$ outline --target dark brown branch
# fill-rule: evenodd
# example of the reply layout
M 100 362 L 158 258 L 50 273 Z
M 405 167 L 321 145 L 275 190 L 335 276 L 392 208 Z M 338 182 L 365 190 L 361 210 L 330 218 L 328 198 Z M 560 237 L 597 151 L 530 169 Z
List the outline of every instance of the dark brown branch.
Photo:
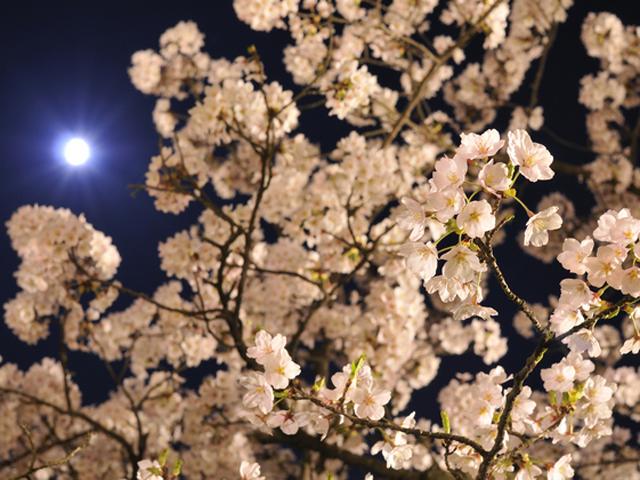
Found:
M 372 457 L 358 455 L 332 444 L 327 443 L 303 432 L 299 432 L 295 435 L 288 436 L 277 431 L 272 435 L 267 435 L 263 433 L 255 433 L 256 438 L 263 443 L 273 443 L 280 444 L 303 450 L 310 450 L 315 451 L 327 458 L 331 458 L 340 460 L 346 464 L 360 468 L 365 471 L 384 478 L 393 479 L 422 480 L 436 480 L 436 475 L 440 472 L 434 469 L 423 472 L 412 470 L 395 470 L 387 468 L 384 462 Z
M 137 463 L 139 459 L 129 441 L 116 431 L 106 427 L 98 421 L 94 419 L 82 412 L 74 410 L 68 410 L 48 401 L 27 393 L 12 388 L 0 387 L 0 392 L 18 396 L 28 401 L 50 408 L 60 414 L 80 419 L 98 431 L 104 434 L 122 446 L 134 470 L 132 479 L 136 477 Z
M 529 106 L 529 110 L 537 106 L 540 89 L 545 70 L 546 65 L 551 48 L 553 45 L 557 36 L 558 24 L 554 23 L 549 32 L 548 31 L 547 42 L 544 47 L 543 51 L 539 60 L 538 66 L 531 88 L 531 92 Z
M 36 467 L 35 465 L 37 458 L 38 451 L 33 444 L 30 434 L 27 434 L 28 440 L 30 444 L 32 456 L 32 459 L 27 470 L 21 474 L 10 478 L 9 480 L 14 480 L 29 479 L 31 475 L 43 469 L 59 467 L 67 463 L 78 453 L 89 445 L 89 437 L 86 438 L 84 443 L 76 447 L 61 458 Z M 29 431 L 25 430 L 25 434 Z
M 506 398 L 504 407 L 500 415 L 498 422 L 496 436 L 493 446 L 483 460 L 480 466 L 477 478 L 479 480 L 486 480 L 489 474 L 489 470 L 493 464 L 496 457 L 502 446 L 511 413 L 513 409 L 515 400 L 522 390 L 525 381 L 539 363 L 543 358 L 548 349 L 549 345 L 553 339 L 553 333 L 547 332 L 539 343 L 535 350 L 527 359 L 524 366 L 514 375 L 513 385 Z
M 56 439 L 45 443 L 35 448 L 36 454 L 42 454 L 58 446 L 63 447 L 89 434 L 95 430 L 91 429 L 88 429 L 77 433 L 67 438 L 61 439 Z M 8 459 L 0 461 L 0 469 L 2 469 L 13 465 L 34 453 L 30 450 L 24 450 L 26 451 L 14 455 Z
M 393 126 L 391 131 L 387 136 L 382 144 L 382 148 L 388 147 L 396 137 L 422 98 L 424 88 L 428 82 L 442 65 L 444 65 L 453 55 L 456 49 L 465 47 L 481 29 L 481 26 L 484 21 L 503 0 L 496 0 L 479 18 L 469 29 L 463 32 L 457 42 L 446 50 L 444 53 L 435 60 L 428 71 L 416 87 L 412 96 L 407 106 Z
M 515 293 L 510 287 L 505 278 L 503 273 L 498 265 L 497 260 L 490 245 L 485 243 L 480 239 L 476 239 L 474 243 L 479 248 L 482 258 L 489 266 L 493 271 L 501 288 L 509 300 L 515 304 L 530 320 L 539 333 L 545 331 L 542 325 L 527 302 Z
M 373 429 L 387 429 L 412 435 L 418 438 L 425 438 L 433 440 L 437 440 L 454 441 L 466 445 L 470 447 L 484 458 L 488 453 L 480 444 L 464 436 L 449 433 L 439 432 L 432 432 L 416 428 L 412 428 L 400 426 L 389 420 L 384 419 L 379 421 L 375 421 L 367 419 L 362 419 L 348 413 L 342 408 L 326 403 L 315 397 L 309 395 L 296 388 L 295 394 L 291 398 L 295 400 L 306 400 L 310 401 L 316 405 L 337 415 L 343 416 L 349 420 L 354 424 L 367 427 Z
M 512 387 L 507 395 L 506 400 L 498 421 L 496 436 L 493 447 L 484 457 L 478 473 L 477 480 L 486 480 L 489 476 L 489 470 L 495 462 L 496 458 L 502 446 L 505 434 L 510 421 L 510 415 L 513 409 L 515 400 L 522 390 L 525 381 L 540 362 L 551 345 L 584 328 L 589 328 L 595 325 L 599 319 L 608 318 L 616 315 L 622 307 L 630 303 L 629 299 L 626 297 L 617 302 L 609 306 L 596 315 L 591 319 L 573 328 L 564 334 L 556 336 L 549 330 L 545 330 L 542 338 L 534 351 L 527 359 L 524 366 L 515 374 Z

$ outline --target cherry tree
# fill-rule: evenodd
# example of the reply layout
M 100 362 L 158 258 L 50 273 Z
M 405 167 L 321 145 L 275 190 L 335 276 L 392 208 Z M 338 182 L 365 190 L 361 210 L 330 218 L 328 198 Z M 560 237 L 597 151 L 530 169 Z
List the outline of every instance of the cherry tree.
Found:
M 70 479 L 404 479 L 497 479 L 640 478 L 640 450 L 630 425 L 640 420 L 640 371 L 624 361 L 640 352 L 640 170 L 635 164 L 638 157 L 640 89 L 640 30 L 603 11 L 586 16 L 580 37 L 587 54 L 599 61 L 599 70 L 581 79 L 579 101 L 585 107 L 591 163 L 577 166 L 558 157 L 537 138 L 545 119 L 538 95 L 548 54 L 573 0 L 233 0 L 237 17 L 256 31 L 287 30 L 292 38 L 282 55 L 293 84 L 291 90 L 268 78 L 259 47 L 249 46 L 246 55 L 233 59 L 213 58 L 203 51 L 204 37 L 194 22 L 181 22 L 161 34 L 159 48 L 135 52 L 129 72 L 133 86 L 157 99 L 152 117 L 162 143 L 139 187 L 153 198 L 157 211 L 178 216 L 189 207 L 200 211 L 196 224 L 159 243 L 160 264 L 167 280 L 149 293 L 132 290 L 116 278 L 121 258 L 110 238 L 69 210 L 37 205 L 20 207 L 6 225 L 20 264 L 15 276 L 20 292 L 4 306 L 6 323 L 20 341 L 32 345 L 54 333 L 59 336 L 59 357 L 45 358 L 24 371 L 10 363 L 0 363 L 0 470 L 3 478 Z M 539 305 L 511 286 L 494 247 L 512 244 L 545 264 L 556 262 L 566 270 L 566 279 L 546 287 L 549 301 Z M 103 403 L 86 405 L 68 362 L 69 351 L 92 353 L 103 362 L 113 391 Z M 527 205 L 522 189 L 533 190 L 563 174 L 581 180 L 592 193 L 593 208 L 579 215 L 571 199 L 559 192 L 545 195 L 536 206 Z M 322 110 L 351 131 L 328 150 L 310 141 L 298 124 L 308 109 Z M 531 346 L 522 365 L 500 364 L 509 347 L 504 324 L 512 324 Z M 471 351 L 483 366 L 478 373 L 442 371 L 441 359 Z M 430 418 L 412 402 L 420 391 L 439 399 L 440 418 Z M 512 319 L 486 300 L 491 286 L 518 310 Z M 185 374 L 205 362 L 213 366 L 195 389 L 185 383 Z M 430 386 L 437 373 L 449 381 L 439 392 Z

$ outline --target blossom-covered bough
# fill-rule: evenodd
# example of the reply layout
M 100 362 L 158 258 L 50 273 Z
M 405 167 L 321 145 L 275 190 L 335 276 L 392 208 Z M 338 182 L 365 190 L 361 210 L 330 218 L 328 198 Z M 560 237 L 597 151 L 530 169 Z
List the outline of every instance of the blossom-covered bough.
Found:
M 201 212 L 197 223 L 159 244 L 160 261 L 168 280 L 151 294 L 131 290 L 115 278 L 121 258 L 108 237 L 68 210 L 39 206 L 22 206 L 8 222 L 8 232 L 21 261 L 16 277 L 21 292 L 5 305 L 5 322 L 21 341 L 33 344 L 53 333 L 58 336 L 59 358 L 45 358 L 24 372 L 11 363 L 0 364 L 0 470 L 2 478 L 119 479 L 223 479 L 304 478 L 500 479 L 639 478 L 640 450 L 627 425 L 640 420 L 640 371 L 620 361 L 640 352 L 640 171 L 637 167 L 640 123 L 627 125 L 639 112 L 640 31 L 606 12 L 588 15 L 581 34 L 588 54 L 600 60 L 600 71 L 581 80 L 580 102 L 587 107 L 588 150 L 595 160 L 584 167 L 563 163 L 535 138 L 545 128 L 539 90 L 548 54 L 572 0 L 451 0 L 440 3 L 434 0 L 234 0 L 237 16 L 256 30 L 288 29 L 293 43 L 284 49 L 284 62 L 296 86 L 291 91 L 268 78 L 257 47 L 233 60 L 211 58 L 202 51 L 204 37 L 193 22 L 181 22 L 160 36 L 160 49 L 135 52 L 129 74 L 137 89 L 158 99 L 152 115 L 163 146 L 151 162 L 143 186 L 161 212 L 179 214 L 192 205 Z M 511 287 L 493 247 L 516 242 L 542 262 L 559 262 L 568 272 L 546 305 L 532 303 Z M 561 192 L 545 196 L 535 210 L 524 204 L 523 186 L 553 179 L 557 172 L 583 178 L 595 197 L 592 210 L 581 217 Z M 68 358 L 70 351 L 86 352 L 102 359 L 113 387 L 108 400 L 95 405 L 84 404 Z M 518 311 L 512 323 L 518 333 L 531 341 L 531 350 L 518 368 L 496 364 L 508 351 L 503 329 L 509 320 L 485 302 L 490 277 Z M 301 111 L 320 107 L 353 129 L 327 152 L 298 130 Z M 439 393 L 429 388 L 443 358 L 472 350 L 488 368 L 478 373 L 457 372 Z M 438 397 L 442 414 L 437 421 L 411 411 L 418 391 Z M 205 363 L 209 372 L 195 389 L 184 382 L 189 369 Z M 511 112 L 509 127 L 498 131 L 497 114 Z M 481 57 L 467 60 L 475 41 L 484 48 Z M 123 296 L 132 302 L 122 310 L 113 306 Z

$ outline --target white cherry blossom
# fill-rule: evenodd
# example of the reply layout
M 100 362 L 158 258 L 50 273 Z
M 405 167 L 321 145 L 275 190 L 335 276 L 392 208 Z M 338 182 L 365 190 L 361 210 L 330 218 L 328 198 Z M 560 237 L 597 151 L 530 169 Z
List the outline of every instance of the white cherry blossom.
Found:
M 574 310 L 584 306 L 592 300 L 593 294 L 588 285 L 584 281 L 577 279 L 565 279 L 560 282 L 561 290 L 561 294 L 558 302 L 560 307 L 565 309 Z
M 450 187 L 456 188 L 462 185 L 467 172 L 467 161 L 464 157 L 457 155 L 452 158 L 444 157 L 439 160 L 435 163 L 435 169 L 430 180 L 435 188 L 440 191 Z
M 158 473 L 162 472 L 162 468 L 160 464 L 157 460 L 151 460 L 145 459 L 138 462 L 137 480 L 163 480 L 163 475 Z
M 399 253 L 405 257 L 405 263 L 407 268 L 421 278 L 425 282 L 429 281 L 436 273 L 438 262 L 438 255 L 437 250 L 432 242 L 423 243 L 417 242 L 412 242 L 403 245 Z
M 357 417 L 362 418 L 368 418 L 372 420 L 379 420 L 385 415 L 384 406 L 390 401 L 391 395 L 390 391 L 383 390 L 371 390 L 367 388 L 360 387 L 355 389 L 353 396 L 354 410 Z
M 595 239 L 604 242 L 621 243 L 626 244 L 633 243 L 637 237 L 639 228 L 638 224 L 638 220 L 632 218 L 629 209 L 625 208 L 618 211 L 609 210 L 603 214 L 598 218 L 598 227 L 594 230 L 593 235 Z
M 261 476 L 261 469 L 259 464 L 256 462 L 241 461 L 239 472 L 241 480 L 265 480 L 265 476 Z
M 494 163 L 494 160 L 491 160 L 483 166 L 478 175 L 478 179 L 481 185 L 488 191 L 494 194 L 497 194 L 509 189 L 512 180 L 509 178 L 507 165 L 503 163 Z
M 570 464 L 572 458 L 570 454 L 566 454 L 559 459 L 547 472 L 547 480 L 566 480 L 574 477 L 574 471 Z
M 285 349 L 278 354 L 267 357 L 264 365 L 266 378 L 267 382 L 274 388 L 279 389 L 283 389 L 287 387 L 289 383 L 289 380 L 293 379 L 299 375 L 301 371 L 300 366 L 292 360 L 292 359 Z
M 579 353 L 586 352 L 591 357 L 599 357 L 602 351 L 599 343 L 593 334 L 591 330 L 582 329 L 577 332 L 564 339 L 563 343 L 567 344 L 572 352 Z
M 507 152 L 512 163 L 520 167 L 520 171 L 525 178 L 532 182 L 536 182 L 540 180 L 550 180 L 555 175 L 550 166 L 553 160 L 552 156 L 544 145 L 533 142 L 528 133 L 524 130 L 516 130 L 508 133 L 508 143 Z
M 308 414 L 304 412 L 299 413 L 288 410 L 277 410 L 270 415 L 267 420 L 267 425 L 272 428 L 280 428 L 282 432 L 288 435 L 295 435 L 299 430 L 299 429 L 307 424 L 309 420 Z
M 256 372 L 253 372 L 242 379 L 242 384 L 247 390 L 242 399 L 244 406 L 250 409 L 257 408 L 265 415 L 273 409 L 274 394 L 271 386 L 264 375 Z
M 527 223 L 527 227 L 524 234 L 524 246 L 532 245 L 536 247 L 540 247 L 546 245 L 549 240 L 549 231 L 559 229 L 562 225 L 562 220 L 558 212 L 558 206 L 552 206 L 530 217 Z
M 260 330 L 255 337 L 255 346 L 250 347 L 246 350 L 248 356 L 255 359 L 258 363 L 263 365 L 268 361 L 270 357 L 277 356 L 284 350 L 286 343 L 286 338 L 278 333 L 273 338 L 269 333 L 264 330 Z
M 477 238 L 482 236 L 487 232 L 495 228 L 496 220 L 492 212 L 491 205 L 485 200 L 471 202 L 465 206 L 457 217 L 458 226 L 471 238 Z
M 602 287 L 604 283 L 609 281 L 620 266 L 624 257 L 622 259 L 618 250 L 613 246 L 607 245 L 598 248 L 597 253 L 595 257 L 589 257 L 584 261 L 587 268 L 587 277 L 590 284 L 596 287 Z
M 589 256 L 593 250 L 594 242 L 589 236 L 580 242 L 575 239 L 571 238 L 564 240 L 562 251 L 557 258 L 564 268 L 577 275 L 581 275 L 587 272 L 587 266 L 585 265 L 585 261 Z
M 620 349 L 620 354 L 624 355 L 629 353 L 636 354 L 640 353 L 640 334 L 636 334 L 636 335 L 630 338 L 626 339 L 624 343 Z
M 401 202 L 405 208 L 402 213 L 398 218 L 398 225 L 402 228 L 410 231 L 409 241 L 415 242 L 421 239 L 424 234 L 426 223 L 426 217 L 423 207 L 416 201 L 408 197 L 404 197 Z
M 473 133 L 465 134 L 464 132 L 461 136 L 460 154 L 470 159 L 493 157 L 504 145 L 504 141 L 500 139 L 500 135 L 498 131 L 494 129 L 489 129 L 480 135 Z
M 544 387 L 546 391 L 569 392 L 573 387 L 574 381 L 576 377 L 576 371 L 573 366 L 560 363 L 555 363 L 552 367 L 541 370 L 541 376 L 544 383 Z

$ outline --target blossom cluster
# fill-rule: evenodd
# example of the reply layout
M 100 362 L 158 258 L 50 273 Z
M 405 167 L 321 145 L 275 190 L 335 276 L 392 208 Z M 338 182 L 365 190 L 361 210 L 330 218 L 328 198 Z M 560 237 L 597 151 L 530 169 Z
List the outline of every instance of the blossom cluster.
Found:
M 20 291 L 14 299 L 5 304 L 5 320 L 10 329 L 23 341 L 34 344 L 49 334 L 49 319 L 62 315 L 66 316 L 67 341 L 73 344 L 77 342 L 81 322 L 86 319 L 93 320 L 108 308 L 117 297 L 117 291 L 112 288 L 97 288 L 87 308 L 79 302 L 84 290 L 74 283 L 79 274 L 87 279 L 106 281 L 113 278 L 121 261 L 120 255 L 109 237 L 96 230 L 81 216 L 76 216 L 68 210 L 35 205 L 19 208 L 6 224 L 13 248 L 21 258 L 21 264 L 15 275 Z
M 550 167 L 553 159 L 546 147 L 532 141 L 525 129 L 508 133 L 507 152 L 509 163 L 496 162 L 494 158 L 505 145 L 497 130 L 492 129 L 480 134 L 463 134 L 460 145 L 452 158 L 444 157 L 436 161 L 431 178 L 419 193 L 420 202 L 408 197 L 403 199 L 404 209 L 398 220 L 399 226 L 410 231 L 409 242 L 400 251 L 406 258 L 406 266 L 421 278 L 428 292 L 439 295 L 441 300 L 448 303 L 459 300 L 455 316 L 462 320 L 471 316 L 491 317 L 495 311 L 475 306 L 483 300 L 482 292 L 478 287 L 478 279 L 486 270 L 486 265 L 479 260 L 476 239 L 482 239 L 497 226 L 497 200 L 517 198 L 514 184 L 519 174 L 531 182 L 551 179 L 554 174 Z M 542 246 L 548 242 L 548 231 L 559 229 L 563 223 L 554 206 L 535 214 L 525 207 L 529 216 L 524 235 L 524 245 Z M 451 234 L 457 234 L 460 240 L 456 245 L 442 249 L 447 252 L 440 256 L 436 246 Z M 439 258 L 445 261 L 441 275 L 436 275 Z M 423 241 L 427 230 L 432 240 Z M 470 166 L 476 169 L 475 176 L 469 173 Z M 483 192 L 487 197 L 476 200 Z
M 266 331 L 262 330 L 257 333 L 255 346 L 249 348 L 247 353 L 249 357 L 253 358 L 264 367 L 264 374 L 254 372 L 245 380 L 249 390 L 243 398 L 243 402 L 247 408 L 256 408 L 264 414 L 269 413 L 273 407 L 273 389 L 285 389 L 291 380 L 298 376 L 301 372 L 299 365 L 292 361 L 290 356 L 285 348 L 286 338 L 279 334 L 272 338 Z
M 561 280 L 561 294 L 556 307 L 549 319 L 551 327 L 556 334 L 563 334 L 580 325 L 588 325 L 587 321 L 608 305 L 602 296 L 609 290 L 615 290 L 633 299 L 640 297 L 640 269 L 635 266 L 639 253 L 640 220 L 633 217 L 628 209 L 622 209 L 618 211 L 609 210 L 599 217 L 597 227 L 592 234 L 579 241 L 573 238 L 565 239 L 562 252 L 558 256 L 558 260 L 565 269 L 579 276 L 579 278 Z M 592 357 L 599 357 L 602 350 L 597 340 L 587 328 L 576 331 L 565 340 L 573 351 L 580 353 L 585 352 Z M 637 308 L 632 306 L 637 300 L 628 303 L 626 307 L 634 328 L 634 335 L 627 339 L 619 351 L 623 354 L 640 351 L 640 336 L 636 319 L 638 315 Z M 596 242 L 600 243 L 596 250 Z

